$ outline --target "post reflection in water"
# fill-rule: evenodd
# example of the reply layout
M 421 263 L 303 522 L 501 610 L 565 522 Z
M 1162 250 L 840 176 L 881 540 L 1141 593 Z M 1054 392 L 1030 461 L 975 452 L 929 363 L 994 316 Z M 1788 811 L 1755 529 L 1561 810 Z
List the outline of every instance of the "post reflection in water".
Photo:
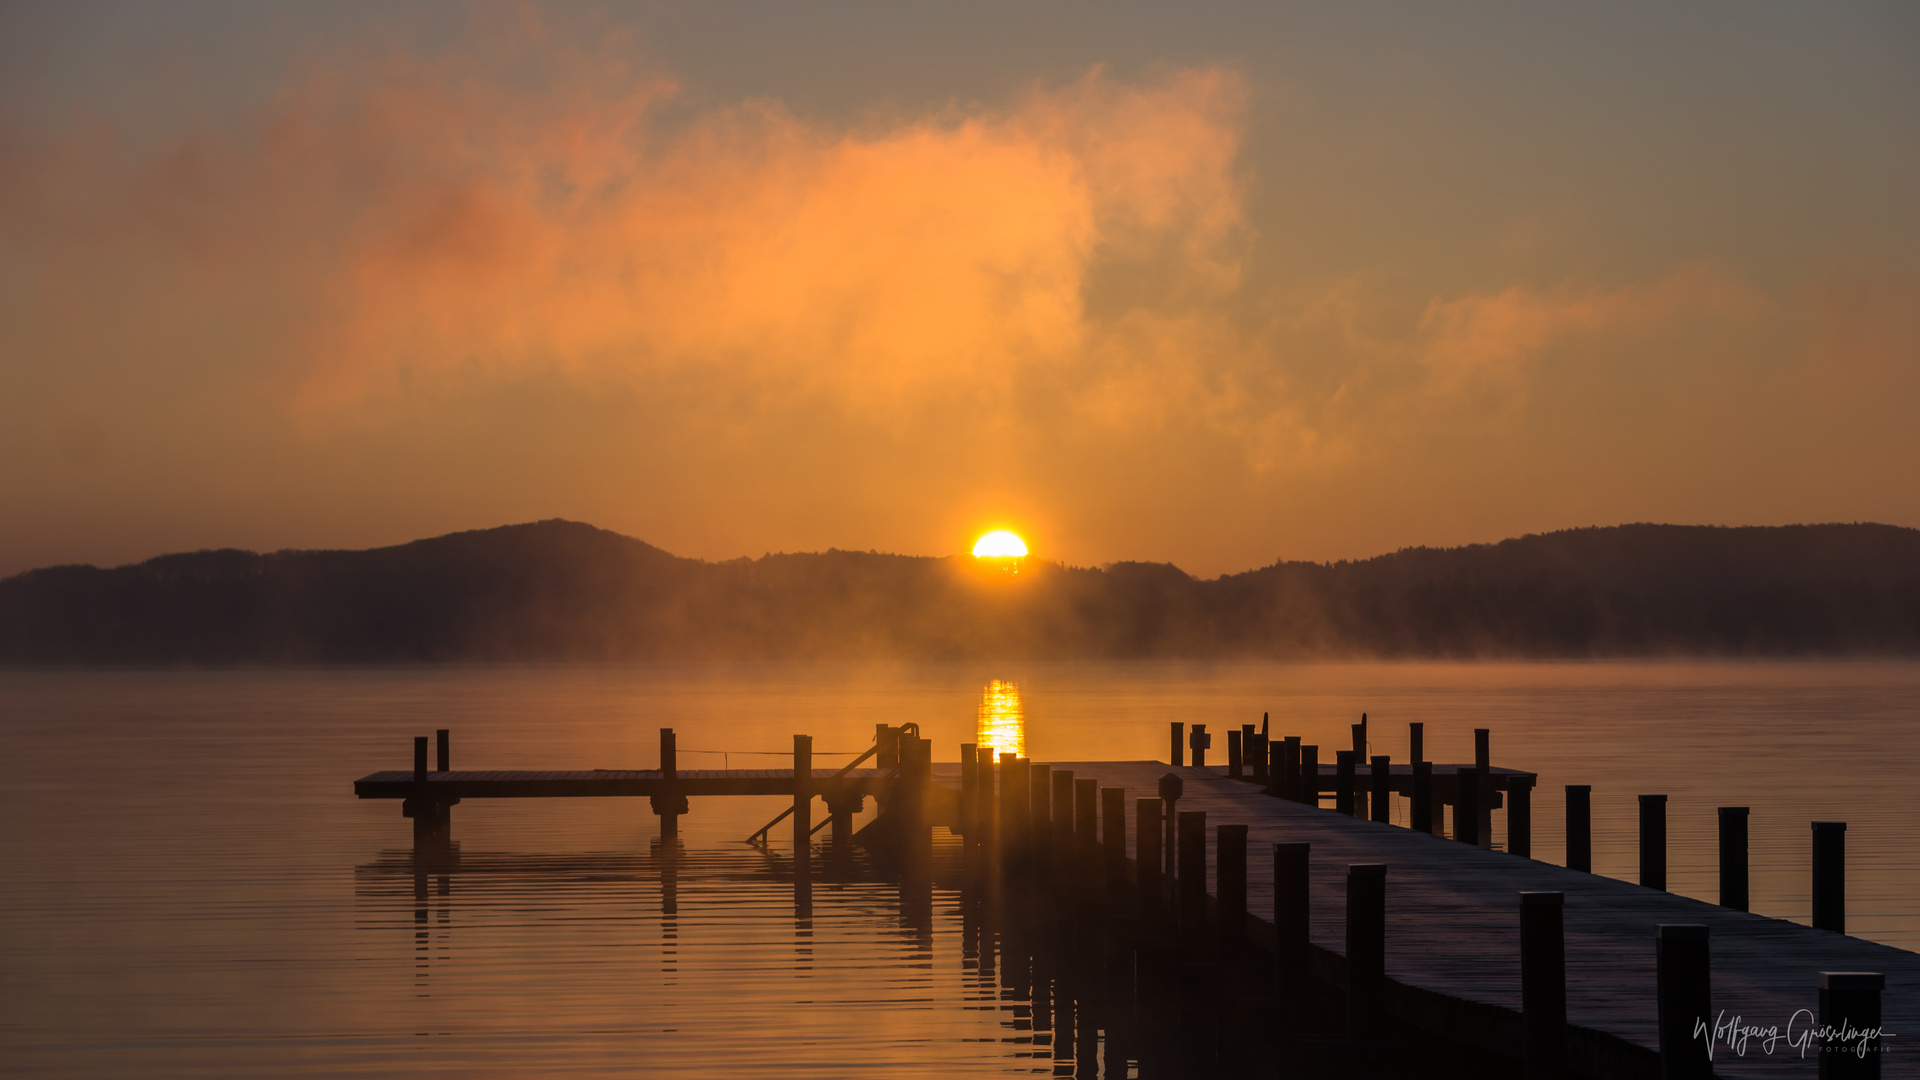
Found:
M 995 755 L 1009 752 L 1021 757 L 1027 756 L 1024 710 L 1019 685 L 1014 682 L 995 679 L 985 686 L 978 712 L 976 744 L 982 748 L 991 747 Z

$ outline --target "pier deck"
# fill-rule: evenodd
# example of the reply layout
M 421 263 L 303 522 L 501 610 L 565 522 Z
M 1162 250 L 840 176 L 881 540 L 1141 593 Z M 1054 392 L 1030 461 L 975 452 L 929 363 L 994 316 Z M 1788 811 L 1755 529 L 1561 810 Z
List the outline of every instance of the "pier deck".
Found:
M 1521 1041 L 1518 897 L 1521 890 L 1562 891 L 1564 895 L 1568 1022 L 1588 1032 L 1573 1032 L 1574 1069 L 1631 1076 L 1657 1066 L 1655 927 L 1661 924 L 1704 924 L 1711 929 L 1712 1008 L 1750 1024 L 1786 1029 L 1800 1009 L 1818 1015 L 1818 971 L 1876 971 L 1885 974 L 1884 1022 L 1889 1038 L 1883 1076 L 1920 1076 L 1920 1029 L 1920 954 L 1765 916 L 1745 913 L 1642 886 L 1264 795 L 1258 785 L 1228 778 L 1215 768 L 1176 767 L 1157 762 L 1059 762 L 1050 767 L 1129 791 L 1129 855 L 1135 854 L 1130 800 L 1154 795 L 1158 779 L 1171 771 L 1184 779 L 1178 811 L 1206 811 L 1208 826 L 1243 824 L 1249 827 L 1249 913 L 1271 921 L 1273 874 L 1267 844 L 1291 840 L 1312 843 L 1311 938 L 1317 949 L 1336 957 L 1344 953 L 1345 867 L 1353 863 L 1387 864 L 1387 973 L 1397 984 L 1429 993 L 1400 994 L 1402 1004 L 1424 1012 L 1426 1024 L 1444 1024 L 1452 1037 L 1512 1053 Z M 1819 1043 L 1804 1057 L 1782 1040 L 1769 1056 L 1755 1038 L 1743 1058 L 1717 1047 L 1714 1069 L 1722 1077 L 1815 1076 Z M 935 767 L 935 784 L 958 787 L 958 766 Z M 1214 858 L 1208 852 L 1209 893 L 1216 892 Z M 1613 1068 L 1596 1069 L 1593 1055 L 1611 1056 Z M 1797 1030 L 1809 1027 L 1809 1013 L 1799 1013 Z
M 680 769 L 672 781 L 665 780 L 660 770 L 600 770 L 538 771 L 516 770 L 466 771 L 427 772 L 425 794 L 432 801 L 484 798 L 642 797 L 674 793 L 686 796 L 794 795 L 794 769 Z M 363 799 L 412 799 L 422 791 L 413 771 L 391 770 L 372 773 L 353 782 L 356 796 Z M 814 790 L 834 789 L 865 794 L 877 794 L 892 771 L 874 768 L 841 770 L 813 768 Z

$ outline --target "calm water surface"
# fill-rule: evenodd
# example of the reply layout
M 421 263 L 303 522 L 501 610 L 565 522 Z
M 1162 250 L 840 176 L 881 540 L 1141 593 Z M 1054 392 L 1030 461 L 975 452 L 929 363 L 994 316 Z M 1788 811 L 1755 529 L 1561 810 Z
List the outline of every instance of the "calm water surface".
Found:
M 411 736 L 450 726 L 456 768 L 653 768 L 660 726 L 679 730 L 683 766 L 773 767 L 796 733 L 813 734 L 821 764 L 864 749 L 876 723 L 918 722 L 944 761 L 985 732 L 1036 759 L 1164 758 L 1170 719 L 1228 728 L 1271 712 L 1274 732 L 1339 747 L 1362 709 L 1370 714 L 1373 751 L 1405 759 L 1407 721 L 1425 721 L 1429 759 L 1472 761 L 1472 727 L 1492 727 L 1495 763 L 1538 771 L 1535 855 L 1559 862 L 1562 784 L 1594 786 L 1596 872 L 1633 879 L 1637 794 L 1668 793 L 1672 888 L 1707 900 L 1715 896 L 1714 807 L 1751 805 L 1754 911 L 1806 921 L 1810 820 L 1848 821 L 1850 929 L 1904 949 L 1920 945 L 1920 848 L 1911 783 L 1920 761 L 1920 664 L 1651 664 L 1498 665 L 1015 665 L 996 667 L 497 668 L 0 674 L 1 805 L 0 1058 L 18 1076 L 550 1074 L 682 1076 L 1053 1073 L 1053 1052 L 1024 1002 L 983 980 L 965 939 L 956 893 L 936 878 L 929 909 L 858 865 L 797 898 L 783 841 L 766 853 L 737 842 L 779 810 L 781 799 L 698 799 L 682 824 L 684 855 L 664 858 L 646 800 L 473 801 L 453 809 L 457 860 L 418 864 L 397 804 L 352 799 L 350 780 L 376 769 L 409 767 Z

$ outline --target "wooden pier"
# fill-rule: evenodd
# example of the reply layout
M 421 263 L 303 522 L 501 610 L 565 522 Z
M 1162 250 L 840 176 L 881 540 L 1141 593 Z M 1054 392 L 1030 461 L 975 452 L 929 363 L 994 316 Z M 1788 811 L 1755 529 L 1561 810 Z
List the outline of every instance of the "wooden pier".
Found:
M 839 769 L 812 769 L 810 738 L 796 735 L 793 769 L 677 770 L 671 731 L 662 731 L 662 770 L 450 771 L 444 731 L 436 770 L 426 769 L 426 738 L 415 742 L 415 770 L 372 773 L 354 783 L 359 798 L 404 800 L 419 843 L 446 836 L 449 807 L 465 798 L 649 797 L 668 837 L 689 796 L 786 795 L 794 806 L 749 839 L 763 840 L 784 817 L 793 816 L 797 881 L 806 878 L 813 798 L 826 799 L 836 851 L 854 841 L 849 821 L 869 795 L 882 805 L 859 841 L 913 865 L 941 826 L 962 837 L 970 865 L 1011 881 L 1039 882 L 1109 940 L 1109 976 L 1128 979 L 1139 1011 L 1174 997 L 1181 1023 L 1204 1044 L 1230 1042 L 1235 1026 L 1288 1030 L 1289 985 L 1346 995 L 1348 1049 L 1378 1044 L 1380 1032 L 1399 1031 L 1521 1063 L 1530 1078 L 1920 1077 L 1920 1043 L 1906 1056 L 1903 1035 L 1920 1040 L 1920 954 L 1745 911 L 1745 829 L 1722 830 L 1740 849 L 1722 853 L 1724 907 L 1528 858 L 1533 773 L 1492 766 L 1481 730 L 1474 765 L 1401 765 L 1363 756 L 1364 726 L 1334 764 L 1317 763 L 1317 749 L 1234 731 L 1227 765 L 1204 766 L 1204 729 L 1195 729 L 1193 766 L 1144 761 L 1034 762 L 963 744 L 960 763 L 935 765 L 917 729 L 879 727 L 874 748 Z M 1842 823 L 1814 823 L 1816 923 L 1844 923 Z M 1192 1000 L 1217 1001 L 1210 971 L 1278 995 L 1274 1007 L 1235 1004 L 1232 1020 L 1194 1016 Z M 1665 797 L 1642 798 L 1642 879 L 1659 885 L 1665 879 Z M 1505 803 L 1509 851 L 1493 849 L 1490 810 Z M 1408 796 L 1411 828 L 1388 823 L 1392 795 Z M 1812 1034 L 1823 1022 L 1869 1028 L 1864 1034 Z M 1844 1053 L 1849 1040 L 1887 1052 Z

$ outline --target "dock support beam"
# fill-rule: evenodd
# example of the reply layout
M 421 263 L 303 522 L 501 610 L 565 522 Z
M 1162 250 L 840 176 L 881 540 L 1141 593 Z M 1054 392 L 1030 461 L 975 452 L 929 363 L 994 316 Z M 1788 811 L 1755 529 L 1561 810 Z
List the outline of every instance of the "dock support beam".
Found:
M 1495 800 L 1491 780 L 1490 729 L 1477 727 L 1474 731 L 1475 737 L 1475 805 L 1477 816 L 1474 835 L 1479 846 L 1491 848 L 1492 836 L 1492 811 Z
M 1816 928 L 1846 933 L 1845 874 L 1845 822 L 1813 822 L 1812 877 L 1812 925 Z
M 1274 879 L 1274 923 L 1276 934 L 1276 992 L 1283 1000 L 1297 1004 L 1305 1000 L 1308 991 L 1309 961 L 1310 872 L 1309 868 L 1310 844 L 1305 842 L 1273 843 Z
M 1242 825 L 1221 825 L 1216 828 L 1216 855 L 1218 943 L 1221 960 L 1230 963 L 1235 962 L 1245 950 L 1247 939 L 1247 850 L 1248 826 Z
M 1749 807 L 1744 807 L 1717 807 L 1719 854 L 1719 905 L 1741 911 L 1749 911 Z
M 1157 920 L 1162 913 L 1165 891 L 1164 887 L 1162 841 L 1164 830 L 1163 801 L 1157 797 L 1136 799 L 1136 886 L 1143 916 L 1149 921 Z
M 1424 760 L 1424 722 L 1413 722 L 1409 724 L 1410 740 L 1409 761 L 1416 762 Z
M 1297 800 L 1308 805 L 1317 807 L 1319 803 L 1319 747 L 1315 744 L 1305 744 L 1299 748 L 1299 784 Z
M 1127 850 L 1125 788 L 1100 788 L 1102 824 L 1101 846 L 1103 855 L 1105 887 L 1110 909 L 1119 906 L 1116 902 L 1121 897 L 1126 880 Z
M 812 736 L 795 734 L 793 738 L 793 755 L 794 785 L 793 808 L 795 857 L 796 867 L 802 867 L 810 862 L 811 836 L 812 832 L 811 805 L 813 797 L 812 754 Z
M 1227 751 L 1229 779 L 1243 779 L 1245 733 L 1239 730 L 1230 730 L 1227 734 L 1228 740 Z
M 1171 738 L 1170 764 L 1177 767 L 1184 765 L 1185 740 L 1185 724 L 1181 722 L 1170 722 Z
M 1639 883 L 1646 887 L 1665 891 L 1667 887 L 1666 794 L 1644 794 L 1639 796 Z
M 1563 916 L 1564 894 L 1556 891 L 1524 891 L 1519 893 L 1525 1077 L 1529 1080 L 1564 1080 L 1567 1068 L 1566 977 Z
M 1192 763 L 1194 767 L 1204 767 L 1206 751 L 1211 747 L 1211 737 L 1206 731 L 1206 724 L 1194 724 L 1188 739 L 1189 746 L 1192 751 Z
M 450 760 L 450 729 L 436 729 L 436 771 L 445 772 L 451 771 Z
M 1565 864 L 1567 868 L 1591 873 L 1591 785 L 1566 785 L 1565 840 L 1566 855 Z
M 660 835 L 663 842 L 676 842 L 678 838 L 678 817 L 689 809 L 687 798 L 674 787 L 677 782 L 677 738 L 672 728 L 663 728 L 659 730 L 660 746 L 660 771 L 666 790 L 650 798 L 651 808 L 660 818 Z
M 1350 864 L 1348 868 L 1346 904 L 1347 1008 L 1347 1039 L 1352 1040 L 1369 1040 L 1378 1038 L 1384 1003 L 1385 963 L 1385 884 L 1387 867 L 1383 864 Z
M 1658 1034 L 1662 1080 L 1712 1080 L 1712 1061 L 1709 1053 L 1715 1019 L 1711 1011 L 1709 928 L 1704 925 L 1665 925 L 1656 927 L 1657 995 Z M 1706 1038 L 1696 1034 L 1696 1024 L 1706 1024 Z
M 1177 816 L 1179 837 L 1179 870 L 1177 880 L 1182 936 L 1191 941 L 1203 941 L 1206 921 L 1206 811 L 1180 811 Z
M 1881 996 L 1885 981 L 1883 973 L 1863 972 L 1819 972 L 1818 977 L 1821 1028 L 1829 1034 L 1822 1041 L 1819 1070 L 1820 1080 L 1877 1080 L 1881 1075 L 1881 1039 L 1878 1033 L 1882 1025 Z
M 1336 751 L 1336 772 L 1335 811 L 1352 817 L 1356 812 L 1354 792 L 1355 784 L 1355 756 L 1351 750 Z
M 1371 796 L 1369 801 L 1370 817 L 1372 821 L 1385 823 L 1389 821 L 1390 767 L 1390 757 L 1386 755 L 1371 756 Z

